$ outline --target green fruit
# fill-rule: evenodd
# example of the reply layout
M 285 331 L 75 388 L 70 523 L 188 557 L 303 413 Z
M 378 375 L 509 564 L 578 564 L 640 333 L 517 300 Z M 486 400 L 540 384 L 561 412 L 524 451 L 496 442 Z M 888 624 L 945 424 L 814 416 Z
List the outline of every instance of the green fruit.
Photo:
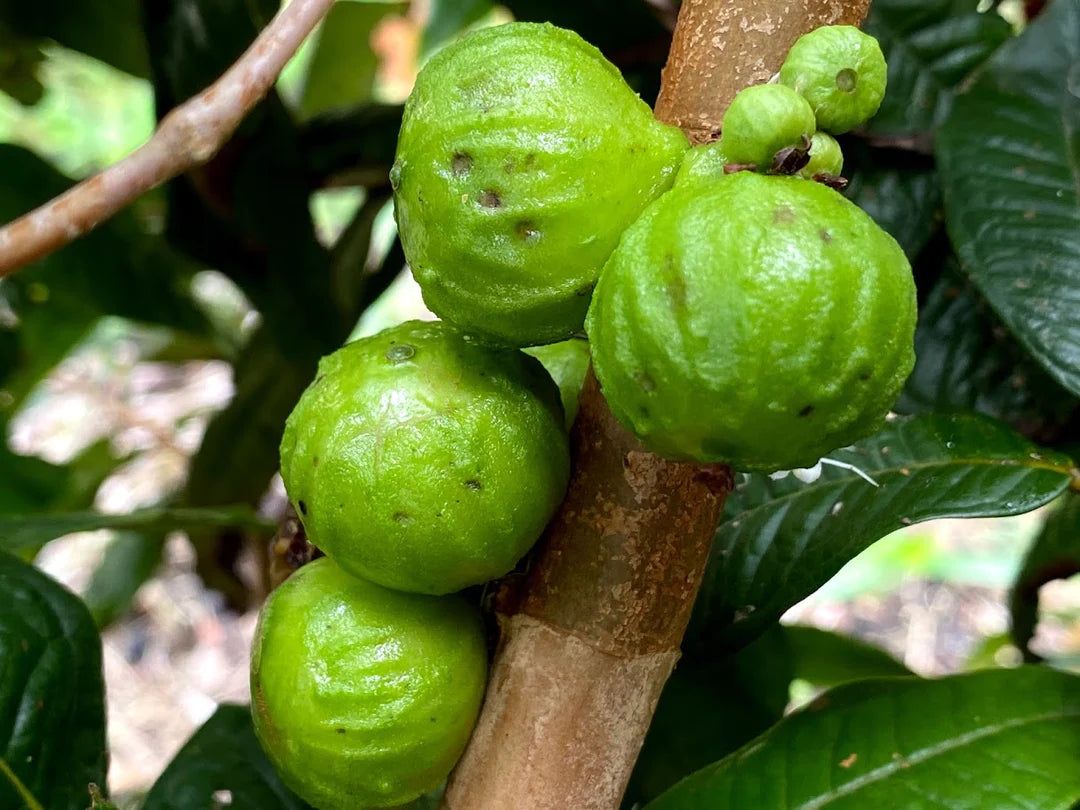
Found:
M 780 83 L 793 89 L 808 100 L 816 116 L 819 129 L 835 134 L 842 134 L 865 122 L 876 113 L 885 95 L 887 76 L 886 61 L 877 40 L 852 26 L 826 26 L 810 32 L 799 38 L 791 49 L 779 72 Z
M 674 185 L 678 185 L 701 180 L 713 180 L 720 179 L 726 176 L 725 167 L 729 162 L 718 140 L 710 143 L 693 147 L 686 154 L 675 178 Z
M 428 306 L 442 318 L 497 344 L 521 346 L 557 342 L 580 332 L 596 277 L 621 235 L 651 200 L 668 188 L 688 143 L 681 130 L 656 122 L 648 106 L 627 86 L 617 69 L 575 33 L 546 24 L 516 23 L 476 31 L 438 53 L 421 71 L 405 109 L 391 181 L 395 190 L 396 215 L 404 249 Z
M 426 593 L 446 593 L 496 578 L 509 571 L 538 537 L 561 500 L 569 477 L 569 454 L 558 390 L 538 361 L 516 350 L 494 350 L 478 344 L 443 323 L 410 322 L 349 344 L 321 360 L 317 378 L 303 394 L 287 422 L 281 445 L 281 470 L 287 492 L 313 542 L 348 571 L 389 588 Z
M 835 138 L 824 132 L 819 131 L 813 135 L 808 156 L 809 160 L 807 164 L 797 172 L 799 176 L 809 179 L 821 176 L 826 177 L 839 177 L 842 172 L 844 158 L 841 147 Z
M 790 148 L 801 148 L 817 128 L 813 111 L 805 99 L 789 88 L 778 85 L 767 84 L 746 87 L 736 95 L 724 116 L 720 141 L 720 146 L 729 163 L 753 165 L 760 171 L 769 171 L 778 153 Z
M 654 203 L 628 231 L 604 269 L 587 320 L 594 370 L 613 412 L 648 448 L 668 457 L 730 464 L 740 470 L 771 471 L 811 466 L 822 456 L 877 429 L 914 365 L 915 288 L 909 264 L 896 242 L 856 206 L 828 187 L 798 178 L 740 172 L 714 184 L 679 186 Z
M 359 807 L 391 807 L 408 801 L 440 785 L 460 756 L 476 721 L 486 681 L 487 653 L 479 614 L 459 597 L 429 597 L 388 590 L 349 575 L 324 557 L 301 568 L 271 594 L 262 608 L 252 650 L 251 673 L 252 714 L 257 737 L 284 783 L 318 810 L 352 810 Z
M 565 416 L 565 423 L 568 430 L 572 426 L 577 413 L 580 394 L 590 361 L 588 343 L 580 338 L 527 349 L 524 352 L 537 358 L 543 365 L 559 388 Z

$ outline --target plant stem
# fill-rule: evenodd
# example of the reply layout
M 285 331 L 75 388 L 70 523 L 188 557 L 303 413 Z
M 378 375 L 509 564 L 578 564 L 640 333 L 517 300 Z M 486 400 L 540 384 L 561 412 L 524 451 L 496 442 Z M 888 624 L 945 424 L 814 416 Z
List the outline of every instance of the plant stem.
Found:
M 0 279 L 49 254 L 99 225 L 145 192 L 182 173 L 209 161 L 230 137 L 247 113 L 266 95 L 290 57 L 328 11 L 335 0 L 293 0 L 280 11 L 237 62 L 206 90 L 171 111 L 162 121 L 151 139 L 119 162 L 80 183 L 58 197 L 0 229 Z
M 504 584 L 498 607 L 502 634 L 481 716 L 468 747 L 448 785 L 443 805 L 448 810 L 617 810 L 662 689 L 676 661 L 721 510 L 732 483 L 730 470 L 666 461 L 644 450 L 613 418 L 590 371 L 572 434 L 574 470 L 567 498 L 541 540 L 524 585 Z M 825 23 L 861 23 L 870 0 L 684 0 L 663 80 L 656 117 L 682 127 L 697 143 L 714 137 L 727 104 L 742 86 L 770 78 L 797 37 Z

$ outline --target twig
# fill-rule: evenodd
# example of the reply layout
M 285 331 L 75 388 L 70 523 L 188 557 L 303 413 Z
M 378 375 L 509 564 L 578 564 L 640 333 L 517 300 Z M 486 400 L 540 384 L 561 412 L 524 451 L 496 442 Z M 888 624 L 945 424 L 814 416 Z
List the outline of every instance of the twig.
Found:
M 0 229 L 0 279 L 49 254 L 96 227 L 145 192 L 186 171 L 208 161 L 221 148 L 254 105 L 265 96 L 292 55 L 333 4 L 334 0 L 292 0 L 265 28 L 246 52 L 212 86 L 171 111 L 162 121 L 151 139 L 119 162 L 80 183 L 58 197 Z

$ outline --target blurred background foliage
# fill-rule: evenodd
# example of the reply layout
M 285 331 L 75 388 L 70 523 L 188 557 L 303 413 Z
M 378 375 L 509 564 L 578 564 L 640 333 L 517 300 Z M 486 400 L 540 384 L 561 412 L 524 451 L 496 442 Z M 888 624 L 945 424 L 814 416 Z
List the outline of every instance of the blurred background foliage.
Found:
M 628 0 L 615 15 L 604 0 L 340 0 L 261 104 L 211 163 L 148 194 L 101 229 L 0 284 L 0 548 L 36 563 L 78 591 L 106 636 L 114 784 L 123 792 L 144 790 L 190 731 L 222 699 L 242 700 L 252 613 L 271 585 L 267 549 L 288 509 L 275 471 L 281 426 L 321 357 L 351 338 L 410 317 L 427 317 L 395 234 L 388 179 L 403 102 L 424 59 L 469 29 L 515 19 L 546 20 L 575 29 L 605 52 L 645 100 L 653 102 L 678 7 L 667 0 Z M 1006 128 L 992 113 L 1008 107 L 1016 76 L 1051 73 L 1055 53 L 1080 54 L 1080 11 L 1075 0 L 1054 0 L 1055 30 L 1033 21 L 1043 4 L 981 0 L 874 0 L 866 28 L 880 39 L 890 64 L 890 90 L 879 115 L 863 130 L 844 137 L 849 194 L 897 238 L 915 266 L 920 296 L 919 363 L 896 409 L 915 418 L 973 412 L 995 421 L 993 431 L 957 448 L 945 427 L 909 447 L 912 465 L 932 455 L 943 473 L 918 480 L 938 506 L 918 519 L 882 501 L 874 509 L 885 540 L 865 520 L 846 527 L 845 554 L 806 564 L 815 575 L 781 594 L 787 619 L 874 642 L 901 662 L 833 636 L 756 627 L 738 654 L 693 653 L 666 694 L 627 802 L 648 799 L 672 782 L 671 751 L 705 764 L 741 744 L 819 688 L 860 675 L 912 670 L 926 675 L 1044 658 L 1080 670 L 1080 496 L 1067 493 L 1068 475 L 1037 482 L 1042 452 L 1072 454 L 1079 438 L 1080 266 L 1075 136 L 1044 130 L 1046 109 L 1076 114 L 1076 101 L 1018 104 Z M 0 0 L 0 215 L 6 222 L 129 152 L 150 135 L 158 118 L 220 75 L 276 11 L 278 0 Z M 986 201 L 1050 228 L 1034 237 L 1058 251 L 1055 267 L 1030 267 L 1008 245 L 1008 222 L 1000 245 L 985 244 Z M 727 740 L 664 742 L 684 711 L 731 713 L 740 700 L 744 710 Z M 975 504 L 972 458 L 1028 465 L 994 509 Z M 746 479 L 728 511 L 732 519 L 767 508 L 783 487 Z M 745 701 L 751 662 L 785 660 L 773 692 Z M 703 620 L 735 626 L 750 603 L 702 606 Z M 973 176 L 1010 174 L 1007 197 L 967 185 Z M 160 706 L 121 707 L 141 699 L 123 678 L 158 690 Z M 242 720 L 224 709 L 200 733 L 208 738 Z M 1019 517 L 911 524 L 930 517 L 982 517 L 1026 512 Z M 821 482 L 849 486 L 850 473 L 827 469 Z M 840 543 L 825 527 L 818 539 L 832 549 Z M 162 721 L 183 704 L 183 722 Z M 807 498 L 807 516 L 824 502 Z M 1062 300 L 1075 312 L 1051 311 Z

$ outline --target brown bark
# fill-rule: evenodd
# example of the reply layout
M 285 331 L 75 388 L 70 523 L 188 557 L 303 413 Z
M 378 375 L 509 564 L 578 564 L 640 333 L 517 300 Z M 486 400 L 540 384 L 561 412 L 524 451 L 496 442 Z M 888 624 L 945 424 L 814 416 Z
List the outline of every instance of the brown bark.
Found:
M 506 586 L 499 600 L 501 636 L 481 716 L 468 747 L 448 786 L 443 806 L 449 810 L 612 810 L 618 807 L 660 693 L 676 661 L 731 476 L 728 469 L 670 462 L 645 451 L 613 418 L 590 371 L 572 436 L 574 471 L 567 498 L 540 543 L 524 585 Z M 682 127 L 697 142 L 708 140 L 718 128 L 721 114 L 739 88 L 771 77 L 798 35 L 824 24 L 862 21 L 870 0 L 766 0 L 750 3 L 731 0 L 684 0 L 663 80 L 656 117 Z
M 768 81 L 779 68 L 789 48 L 799 36 L 813 28 L 828 24 L 862 24 L 871 0 L 768 0 L 764 2 L 717 2 L 713 0 L 684 0 L 667 65 L 662 76 L 662 90 L 656 108 L 656 116 L 683 129 L 695 144 L 713 140 L 718 135 L 723 114 L 734 95 L 743 87 Z

